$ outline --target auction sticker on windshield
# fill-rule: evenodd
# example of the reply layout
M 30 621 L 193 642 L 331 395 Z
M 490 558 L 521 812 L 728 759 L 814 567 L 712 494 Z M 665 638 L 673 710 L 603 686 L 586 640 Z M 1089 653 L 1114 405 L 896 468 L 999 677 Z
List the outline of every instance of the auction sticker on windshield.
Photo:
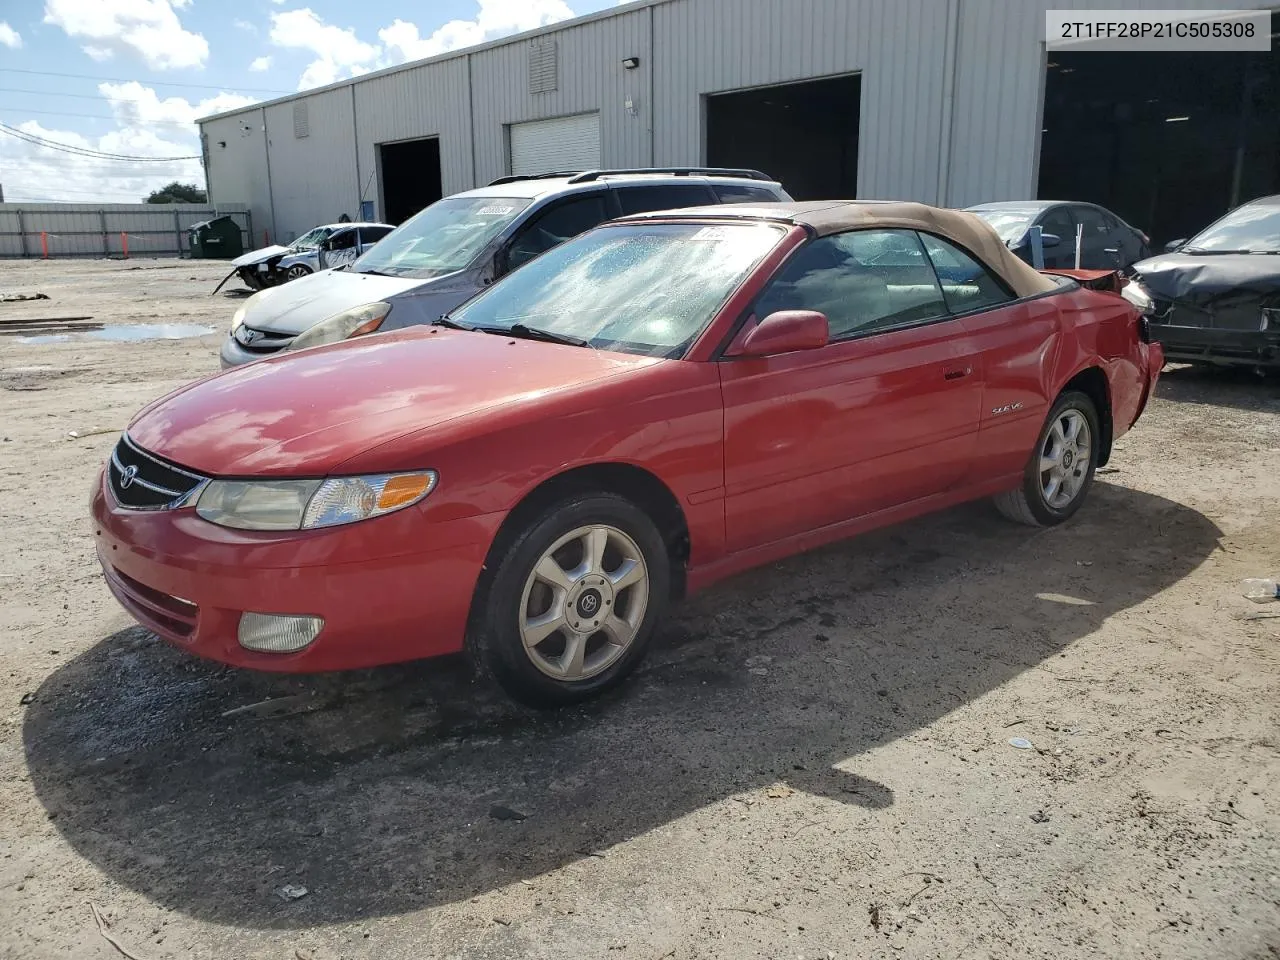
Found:
M 477 211 L 477 216 L 505 216 L 514 212 L 515 208 L 508 205 L 491 204 L 484 207 Z

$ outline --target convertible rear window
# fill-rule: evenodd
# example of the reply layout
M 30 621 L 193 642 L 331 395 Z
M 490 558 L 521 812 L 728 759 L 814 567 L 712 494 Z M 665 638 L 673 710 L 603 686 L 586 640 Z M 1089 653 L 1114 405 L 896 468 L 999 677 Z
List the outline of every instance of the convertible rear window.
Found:
M 504 330 L 518 324 L 585 341 L 595 347 L 653 356 L 680 357 L 740 283 L 785 234 L 778 225 L 757 223 L 715 224 L 682 223 L 678 224 L 626 224 L 600 227 L 548 251 L 452 313 L 451 319 L 463 325 L 488 330 Z

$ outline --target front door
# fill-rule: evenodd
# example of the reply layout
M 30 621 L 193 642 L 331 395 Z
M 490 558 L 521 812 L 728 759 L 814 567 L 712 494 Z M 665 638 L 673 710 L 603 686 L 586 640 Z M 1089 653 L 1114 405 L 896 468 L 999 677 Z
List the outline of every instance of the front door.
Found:
M 975 341 L 949 311 L 935 274 L 918 236 L 910 230 L 854 231 L 818 239 L 797 250 L 758 297 L 748 324 L 781 309 L 819 310 L 829 318 L 831 341 L 825 348 L 765 358 L 725 358 L 720 364 L 725 411 L 726 548 L 733 553 L 954 488 L 966 479 L 976 443 L 983 375 Z

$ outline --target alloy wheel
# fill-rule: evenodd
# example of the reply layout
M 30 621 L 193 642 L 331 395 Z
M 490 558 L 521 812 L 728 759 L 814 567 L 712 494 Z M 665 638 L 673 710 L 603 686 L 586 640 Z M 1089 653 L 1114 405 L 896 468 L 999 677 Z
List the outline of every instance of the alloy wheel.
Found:
M 575 681 L 597 676 L 619 660 L 632 644 L 643 622 L 649 600 L 650 578 L 642 551 L 628 534 L 611 525 L 582 526 L 558 538 L 542 555 L 526 579 L 521 602 L 519 629 L 525 652 L 539 671 L 557 680 Z
M 1045 503 L 1054 510 L 1062 510 L 1069 506 L 1081 492 L 1088 477 L 1092 449 L 1091 432 L 1087 418 L 1080 410 L 1066 409 L 1061 412 L 1048 431 L 1041 450 L 1039 463 L 1041 488 Z

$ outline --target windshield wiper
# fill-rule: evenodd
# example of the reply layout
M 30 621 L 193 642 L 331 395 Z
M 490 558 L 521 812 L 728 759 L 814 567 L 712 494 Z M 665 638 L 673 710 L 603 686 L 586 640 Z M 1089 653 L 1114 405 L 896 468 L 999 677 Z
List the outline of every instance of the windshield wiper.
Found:
M 439 317 L 430 324 L 433 326 L 439 326 L 458 330 L 471 331 L 475 328 L 460 323 L 452 319 L 446 314 Z
M 363 269 L 359 271 L 354 271 L 364 274 L 378 276 L 395 278 L 396 275 L 387 273 L 373 269 Z
M 539 328 L 529 326 L 522 323 L 515 323 L 504 331 L 512 335 L 526 339 L 582 347 L 592 347 L 588 340 Z

